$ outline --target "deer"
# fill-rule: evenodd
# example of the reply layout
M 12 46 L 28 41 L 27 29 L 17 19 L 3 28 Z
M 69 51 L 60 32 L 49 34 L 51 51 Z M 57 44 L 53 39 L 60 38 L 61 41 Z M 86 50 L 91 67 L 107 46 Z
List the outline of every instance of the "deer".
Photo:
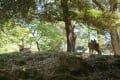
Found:
M 75 26 L 74 25 L 71 29 L 70 27 L 69 39 L 70 44 L 71 52 L 75 52 L 75 45 L 76 37 L 77 37 L 75 33 L 74 34 L 74 30 Z
M 30 48 L 26 48 L 22 45 L 19 45 L 19 52 L 24 53 L 31 53 L 31 49 Z
M 102 54 L 101 51 L 99 44 L 100 43 L 97 43 L 95 39 L 93 40 L 91 40 L 88 44 L 89 52 L 93 54 L 94 49 L 96 52 L 97 50 L 98 55 L 101 55 Z
M 19 46 L 19 52 L 24 53 L 31 53 L 31 48 L 25 48 L 24 45 L 24 38 L 19 39 L 22 41 L 22 44 L 17 46 Z

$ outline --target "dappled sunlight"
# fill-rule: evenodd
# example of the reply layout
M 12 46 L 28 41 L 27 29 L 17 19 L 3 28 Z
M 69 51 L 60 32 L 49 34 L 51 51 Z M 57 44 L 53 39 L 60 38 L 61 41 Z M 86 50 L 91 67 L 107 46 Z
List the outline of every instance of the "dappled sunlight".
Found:
M 0 0 L 0 80 L 120 80 L 120 4 L 120 0 Z

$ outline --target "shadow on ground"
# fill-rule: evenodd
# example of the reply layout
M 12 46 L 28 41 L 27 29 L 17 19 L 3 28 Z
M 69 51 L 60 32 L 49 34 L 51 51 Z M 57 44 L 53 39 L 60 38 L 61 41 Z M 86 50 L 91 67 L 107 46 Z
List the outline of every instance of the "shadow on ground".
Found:
M 63 52 L 44 52 L 26 53 L 22 53 L 14 52 L 16 53 L 2 54 L 0 56 L 0 80 L 120 80 L 120 75 L 119 77 L 120 71 L 120 56 L 115 56 L 105 55 L 99 56 L 101 55 L 95 55 L 81 54 L 81 55 L 76 53 L 72 54 Z

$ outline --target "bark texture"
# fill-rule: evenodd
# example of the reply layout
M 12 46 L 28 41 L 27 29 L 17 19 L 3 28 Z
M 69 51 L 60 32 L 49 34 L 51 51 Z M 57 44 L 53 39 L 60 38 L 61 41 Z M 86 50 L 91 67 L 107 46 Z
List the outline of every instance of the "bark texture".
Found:
M 75 47 L 76 35 L 75 35 L 73 26 L 72 26 L 69 12 L 68 4 L 68 0 L 61 0 L 61 5 L 63 12 L 63 19 L 65 23 L 65 27 L 67 40 L 67 52 L 75 52 Z

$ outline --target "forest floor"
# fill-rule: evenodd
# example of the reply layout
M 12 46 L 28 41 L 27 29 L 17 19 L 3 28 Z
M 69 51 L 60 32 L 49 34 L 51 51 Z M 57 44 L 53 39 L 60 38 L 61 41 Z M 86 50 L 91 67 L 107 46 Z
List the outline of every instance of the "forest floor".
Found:
M 74 53 L 56 52 L 42 52 L 26 53 L 22 53 L 14 52 L 16 53 L 2 54 L 0 56 L 0 80 L 120 80 L 120 56 L 104 55 L 96 55 L 82 54 Z

